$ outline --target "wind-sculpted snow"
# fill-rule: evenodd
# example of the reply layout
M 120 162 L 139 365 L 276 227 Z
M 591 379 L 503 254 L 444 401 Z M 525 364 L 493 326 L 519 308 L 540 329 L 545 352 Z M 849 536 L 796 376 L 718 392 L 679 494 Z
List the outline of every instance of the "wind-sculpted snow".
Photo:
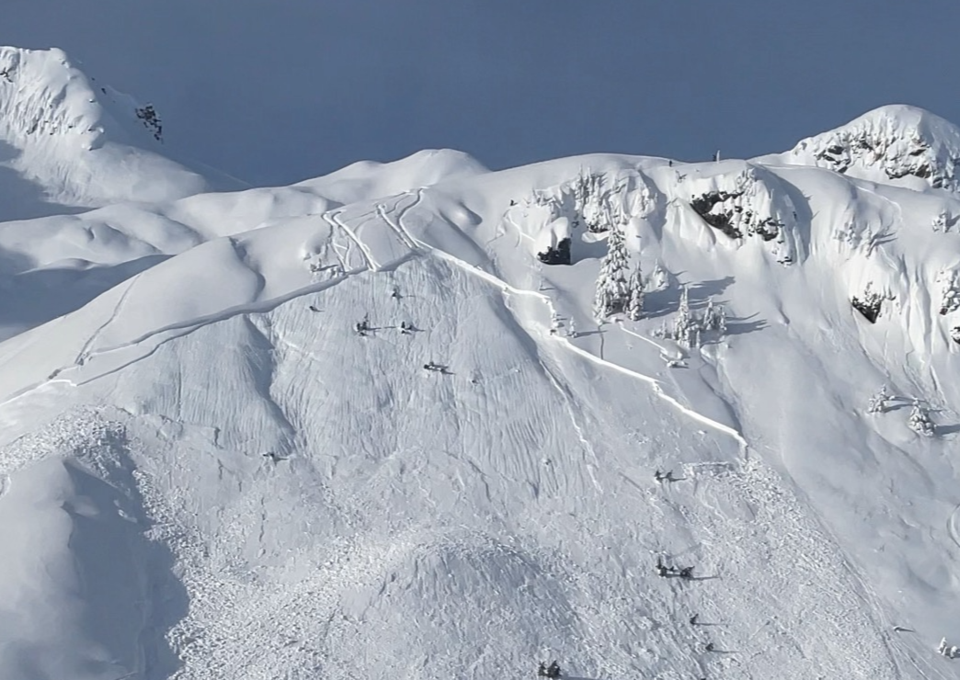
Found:
M 75 287 L 60 313 L 38 297 L 36 319 L 0 343 L 0 514 L 5 612 L 0 618 L 0 675 L 16 680 L 47 676 L 89 678 L 494 678 L 531 676 L 539 659 L 558 658 L 568 678 L 956 678 L 960 668 L 933 650 L 954 627 L 960 592 L 949 573 L 957 550 L 954 448 L 960 421 L 956 386 L 960 202 L 947 193 L 768 159 L 688 164 L 653 158 L 597 155 L 492 173 L 456 152 L 426 152 L 390 165 L 362 164 L 292 187 L 197 195 L 157 204 L 109 206 L 84 214 L 0 225 L 5 271 L 27 291 Z M 613 229 L 646 282 L 639 320 L 618 312 L 600 319 L 592 302 Z M 724 308 L 694 344 L 669 331 L 680 314 L 702 320 Z M 692 580 L 656 576 L 656 560 L 694 568 Z M 928 414 L 930 436 L 918 436 L 912 412 Z

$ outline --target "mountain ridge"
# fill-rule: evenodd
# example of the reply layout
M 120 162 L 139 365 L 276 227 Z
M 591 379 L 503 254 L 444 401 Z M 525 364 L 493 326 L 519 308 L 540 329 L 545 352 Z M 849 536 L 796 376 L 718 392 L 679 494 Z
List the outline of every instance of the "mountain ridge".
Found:
M 935 653 L 938 640 L 956 626 L 960 589 L 949 568 L 957 556 L 958 465 L 950 454 L 960 433 L 960 390 L 950 379 L 959 367 L 960 198 L 927 176 L 888 177 L 889 165 L 950 150 L 949 130 L 922 111 L 893 108 L 812 139 L 854 139 L 850 130 L 927 132 L 925 156 L 894 151 L 877 163 L 824 168 L 809 140 L 802 153 L 700 163 L 611 154 L 571 157 L 492 173 L 461 151 L 426 151 L 390 164 L 362 163 L 297 185 L 117 202 L 80 214 L 0 223 L 0 321 L 0 566 L 7 609 L 0 611 L 0 667 L 5 677 L 148 678 L 494 678 L 533 674 L 537 660 L 557 657 L 567 677 L 873 678 L 958 677 L 956 663 Z M 693 580 L 656 575 L 656 563 L 693 568 Z M 639 280 L 643 305 L 634 319 L 623 295 L 635 296 Z

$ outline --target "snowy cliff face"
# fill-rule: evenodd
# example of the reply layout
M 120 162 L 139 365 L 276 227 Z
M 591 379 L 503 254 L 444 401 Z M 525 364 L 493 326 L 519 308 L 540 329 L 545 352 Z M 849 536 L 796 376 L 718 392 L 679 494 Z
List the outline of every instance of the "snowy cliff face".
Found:
M 929 112 L 910 106 L 886 106 L 870 112 L 837 129 L 804 140 L 784 156 L 785 162 L 817 165 L 855 177 L 884 182 L 903 179 L 906 186 L 927 186 L 955 191 L 960 190 L 960 129 L 951 123 Z
M 93 81 L 70 64 L 66 55 L 59 49 L 39 51 L 0 47 L 0 192 L 7 209 L 0 208 L 0 216 L 31 216 L 19 194 L 26 190 L 33 194 L 33 203 L 46 202 L 70 206 L 94 207 L 122 201 L 156 202 L 175 199 L 203 191 L 209 186 L 204 178 L 159 154 L 162 124 L 152 107 L 138 104 L 131 98 Z
M 960 541 L 955 448 L 960 431 L 960 200 L 916 177 L 860 181 L 855 162 L 844 173 L 778 158 L 687 164 L 656 158 L 596 154 L 489 173 L 465 154 L 436 150 L 388 164 L 363 163 L 290 187 L 199 194 L 160 203 L 113 204 L 85 213 L 0 223 L 0 674 L 4 679 L 229 678 L 501 678 L 533 674 L 538 659 L 558 658 L 566 677 L 719 677 L 757 679 L 960 677 L 960 667 L 934 652 L 941 635 L 960 628 L 960 584 L 950 575 Z M 17 166 L 37 177 L 52 158 L 103 164 L 105 183 L 139 131 L 104 103 L 64 104 L 88 86 L 79 75 L 63 80 L 62 96 L 24 98 L 63 115 L 42 139 L 9 112 L 3 134 L 22 151 Z M 693 579 L 656 575 L 657 561 L 693 569 Z M 608 313 L 596 314 L 600 272 L 610 279 Z M 142 165 L 141 171 L 163 183 L 167 166 Z

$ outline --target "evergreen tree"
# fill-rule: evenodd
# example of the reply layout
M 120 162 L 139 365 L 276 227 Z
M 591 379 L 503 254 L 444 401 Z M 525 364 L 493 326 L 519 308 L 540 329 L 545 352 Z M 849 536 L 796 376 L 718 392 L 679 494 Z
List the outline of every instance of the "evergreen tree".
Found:
M 937 280 L 942 292 L 942 298 L 939 313 L 944 316 L 960 308 L 960 283 L 958 283 L 958 276 L 956 271 L 948 270 L 943 270 L 938 273 Z
M 699 347 L 700 343 L 700 322 L 693 314 L 689 306 L 689 301 L 688 290 L 686 286 L 682 286 L 681 291 L 681 297 L 677 317 L 674 326 L 673 338 L 679 343 L 689 349 Z
M 642 318 L 643 310 L 644 283 L 639 262 L 631 277 L 629 286 L 630 292 L 629 300 L 627 306 L 626 313 L 629 319 L 633 321 L 637 321 Z
M 601 267 L 597 282 L 594 306 L 594 314 L 598 321 L 624 310 L 630 298 L 630 290 L 626 277 L 626 269 L 628 265 L 628 259 L 622 227 L 614 222 L 609 232 L 607 253 L 601 263 Z
M 721 305 L 716 305 L 711 297 L 704 312 L 702 323 L 703 330 L 716 331 L 723 335 L 726 331 L 726 313 L 725 308 Z
M 871 397 L 868 409 L 868 413 L 883 413 L 886 409 L 888 401 L 893 397 L 887 392 L 887 387 L 885 384 Z
M 556 311 L 551 311 L 551 323 L 550 334 L 553 335 L 558 333 L 560 329 L 563 325 L 562 321 Z
M 950 216 L 949 211 L 943 210 L 932 220 L 932 227 L 935 232 L 944 232 L 948 231 L 948 227 L 950 220 Z
M 921 436 L 930 437 L 934 436 L 934 426 L 926 409 L 916 400 L 908 420 L 908 427 Z
M 650 283 L 652 287 L 652 290 L 659 291 L 666 289 L 669 286 L 668 275 L 661 262 L 658 260 L 655 265 L 653 272 L 650 278 Z

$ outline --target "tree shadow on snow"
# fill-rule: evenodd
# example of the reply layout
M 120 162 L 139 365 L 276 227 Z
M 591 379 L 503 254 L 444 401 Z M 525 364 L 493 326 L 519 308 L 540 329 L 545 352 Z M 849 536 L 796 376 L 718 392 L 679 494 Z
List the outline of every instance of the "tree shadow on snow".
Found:
M 741 652 L 738 650 L 728 650 L 715 648 L 706 653 L 710 654 L 729 655 L 738 654 Z
M 726 335 L 730 336 L 735 335 L 740 335 L 754 332 L 762 330 L 768 326 L 765 320 L 761 319 L 752 320 L 758 315 L 755 314 L 748 317 L 736 318 L 738 317 L 728 318 L 727 325 Z
M 943 436 L 960 432 L 960 423 L 956 424 L 936 426 L 934 429 L 937 436 Z
M 587 236 L 588 233 L 585 228 L 581 228 L 573 233 L 571 240 L 571 264 L 575 264 L 584 260 L 588 260 L 593 259 L 600 260 L 606 255 L 608 250 L 606 237 L 605 236 L 595 241 L 591 240 L 595 237 L 600 235 L 591 234 Z M 585 235 L 589 240 L 584 240 Z
M 896 396 L 892 396 L 886 403 L 883 408 L 882 413 L 888 413 L 911 407 L 913 406 L 914 400 L 908 397 Z
M 650 319 L 675 314 L 679 308 L 681 293 L 681 287 L 672 280 L 670 285 L 665 289 L 646 293 L 644 297 L 644 317 Z M 736 280 L 731 275 L 719 279 L 697 282 L 687 286 L 689 304 L 692 310 L 700 310 L 706 306 L 710 297 L 722 294 Z

